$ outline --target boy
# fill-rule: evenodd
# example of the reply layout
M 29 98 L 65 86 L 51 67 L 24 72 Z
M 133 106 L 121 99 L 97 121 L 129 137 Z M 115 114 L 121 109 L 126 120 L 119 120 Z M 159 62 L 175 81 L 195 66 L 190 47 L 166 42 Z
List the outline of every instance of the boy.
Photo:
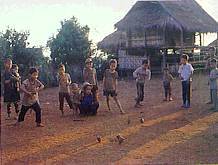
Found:
M 104 72 L 103 83 L 103 95 L 106 96 L 107 105 L 110 112 L 111 110 L 109 103 L 109 96 L 111 96 L 113 98 L 117 105 L 122 115 L 123 114 L 125 113 L 121 106 L 121 105 L 117 97 L 118 94 L 117 94 L 118 72 L 116 71 L 117 65 L 117 61 L 115 59 L 111 59 L 109 63 L 110 69 L 106 69 L 105 74 Z
M 217 61 L 216 59 L 212 59 L 210 62 L 211 68 L 213 70 L 211 70 L 209 78 L 210 82 L 210 90 L 212 94 L 212 99 L 214 106 L 214 111 L 218 111 L 217 102 L 217 91 L 218 75 Z
M 190 103 L 191 87 L 192 77 L 194 70 L 191 64 L 188 63 L 189 57 L 188 55 L 184 54 L 181 57 L 181 65 L 180 65 L 178 73 L 182 83 L 182 91 L 183 103 L 182 108 L 190 108 Z
M 92 87 L 92 91 L 95 97 L 97 97 L 98 92 L 98 88 L 97 75 L 96 70 L 97 69 L 93 68 L 93 62 L 91 58 L 87 58 L 89 59 L 86 59 L 85 64 L 85 69 L 84 67 L 83 74 L 84 82 L 88 82 L 88 83 L 92 84 L 93 88 Z
M 172 96 L 171 90 L 172 91 L 171 85 L 173 78 L 173 77 L 170 73 L 168 68 L 164 68 L 163 80 L 163 84 L 165 93 L 165 97 L 164 101 L 167 101 L 169 96 L 169 101 L 172 101 L 173 100 L 171 96 Z
M 73 83 L 72 86 L 72 101 L 74 108 L 73 108 L 78 115 L 78 113 L 79 108 L 81 97 L 81 91 L 78 85 L 79 84 Z
M 133 77 L 136 78 L 137 94 L 137 98 L 135 99 L 136 101 L 135 107 L 138 108 L 141 106 L 143 105 L 139 103 L 144 100 L 144 85 L 146 80 L 150 80 L 151 78 L 151 73 L 150 69 L 147 68 L 149 68 L 149 64 L 148 60 L 143 60 L 142 65 L 142 66 L 136 69 L 133 73 Z
M 63 117 L 64 114 L 64 110 L 63 112 L 64 104 L 64 100 L 65 98 L 67 102 L 71 110 L 72 108 L 73 110 L 73 106 L 70 96 L 70 90 L 71 78 L 69 74 L 67 73 L 65 73 L 65 67 L 62 63 L 59 67 L 59 78 L 58 76 L 59 80 L 59 100 L 60 106 L 59 108 L 62 114 Z
M 44 86 L 38 79 L 38 75 L 39 73 L 37 69 L 35 68 L 31 68 L 29 71 L 29 78 L 22 82 L 21 89 L 24 93 L 24 95 L 22 101 L 22 105 L 18 119 L 18 122 L 15 124 L 19 125 L 20 122 L 23 122 L 26 114 L 29 109 L 33 109 L 35 112 L 36 116 L 36 120 L 35 120 L 37 128 L 38 127 L 43 127 L 45 126 L 41 124 L 41 108 L 39 102 L 39 97 L 38 93 L 44 88 Z
M 7 119 L 10 119 L 11 117 L 11 105 L 13 102 L 15 109 L 15 111 L 18 117 L 19 109 L 18 111 L 19 105 L 18 107 L 18 102 L 20 99 L 19 91 L 17 94 L 16 92 L 16 96 L 17 95 L 15 99 L 15 90 L 16 90 L 15 85 L 19 80 L 18 80 L 14 77 L 13 76 L 11 71 L 12 65 L 12 60 L 10 59 L 6 59 L 4 63 L 5 70 L 3 78 L 4 86 L 4 102 L 6 103 L 7 107 Z
M 208 73 L 208 77 L 210 77 L 210 73 L 212 68 L 211 69 L 211 64 L 210 63 L 213 58 L 214 60 L 214 57 L 216 53 L 216 48 L 214 47 L 210 47 L 208 51 L 209 56 L 208 57 L 206 65 L 206 68 L 205 68 Z M 213 103 L 212 96 L 212 90 L 210 90 L 210 101 L 206 103 L 208 104 L 212 104 Z M 210 78 L 208 81 L 208 85 L 210 86 Z

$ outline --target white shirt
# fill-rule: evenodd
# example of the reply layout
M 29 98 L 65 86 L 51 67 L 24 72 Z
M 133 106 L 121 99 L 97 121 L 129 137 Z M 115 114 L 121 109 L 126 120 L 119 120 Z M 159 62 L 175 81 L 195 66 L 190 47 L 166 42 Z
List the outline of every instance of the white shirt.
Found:
M 180 74 L 183 79 L 182 81 L 186 81 L 190 80 L 191 75 L 192 75 L 194 70 L 191 64 L 187 63 L 188 64 L 184 64 L 180 65 L 178 73 Z
M 145 83 L 146 79 L 149 80 L 151 79 L 151 71 L 149 69 L 145 69 L 145 68 L 141 66 L 142 67 L 137 68 L 133 73 L 133 77 L 137 79 L 135 80 L 140 83 Z

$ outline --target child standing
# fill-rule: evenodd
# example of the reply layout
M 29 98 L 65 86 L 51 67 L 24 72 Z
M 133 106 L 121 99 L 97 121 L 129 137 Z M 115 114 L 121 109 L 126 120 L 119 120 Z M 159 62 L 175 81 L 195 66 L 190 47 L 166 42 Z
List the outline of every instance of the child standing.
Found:
M 181 66 L 179 67 L 179 71 L 178 71 L 180 79 L 181 79 L 182 85 L 182 91 L 183 103 L 182 108 L 190 108 L 191 87 L 192 77 L 194 70 L 191 64 L 188 63 L 189 57 L 188 55 L 184 54 L 181 57 Z
M 142 66 L 136 69 L 133 73 L 133 77 L 136 78 L 137 94 L 137 98 L 135 99 L 136 101 L 135 107 L 138 108 L 141 106 L 143 105 L 139 103 L 144 100 L 144 88 L 145 82 L 146 80 L 150 80 L 151 78 L 151 73 L 150 69 L 147 68 L 149 68 L 149 64 L 148 60 L 143 60 L 142 65 Z
M 164 101 L 167 101 L 169 96 L 169 101 L 170 101 L 174 100 L 172 98 L 172 92 L 171 94 L 172 90 L 171 83 L 172 83 L 173 77 L 170 73 L 168 68 L 164 68 L 163 80 L 163 84 L 165 93 L 165 97 Z
M 88 83 L 92 84 L 93 88 L 92 86 L 92 92 L 96 98 L 98 93 L 98 88 L 97 75 L 96 70 L 97 69 L 93 68 L 93 62 L 91 58 L 87 58 L 89 59 L 86 59 L 85 63 L 85 67 L 83 71 L 83 74 L 84 82 L 88 82 Z
M 4 63 L 5 70 L 3 79 L 4 85 L 4 102 L 6 103 L 7 107 L 7 119 L 10 119 L 11 117 L 11 113 L 12 103 L 14 104 L 16 115 L 16 120 L 19 112 L 19 108 L 18 103 L 20 100 L 20 96 L 17 84 L 20 80 L 20 78 L 13 75 L 12 72 L 12 60 L 10 59 L 6 59 Z M 18 66 L 17 68 L 14 69 L 18 69 Z
M 29 72 L 30 77 L 24 81 L 23 82 L 21 86 L 21 90 L 25 93 L 24 94 L 22 101 L 22 105 L 18 119 L 17 125 L 18 124 L 21 122 L 23 122 L 26 114 L 29 109 L 33 109 L 35 112 L 36 116 L 36 120 L 35 120 L 37 128 L 38 127 L 42 127 L 45 126 L 41 124 L 41 108 L 39 102 L 39 94 L 38 94 L 44 87 L 44 86 L 38 79 L 38 70 L 35 68 L 31 68 Z
M 210 62 L 210 64 L 212 71 L 211 69 L 209 78 L 210 82 L 210 90 L 212 94 L 212 101 L 214 105 L 214 111 L 218 111 L 217 100 L 217 91 L 218 75 L 217 61 L 216 59 L 212 59 Z
M 111 96 L 113 98 L 117 105 L 122 115 L 123 114 L 125 113 L 117 97 L 118 94 L 117 94 L 118 72 L 116 71 L 117 65 L 117 61 L 115 59 L 111 59 L 109 63 L 110 69 L 106 69 L 105 74 L 104 72 L 103 85 L 103 95 L 106 96 L 107 105 L 110 112 L 111 110 L 109 102 L 109 97 Z
M 72 108 L 73 110 L 73 106 L 70 96 L 70 90 L 71 78 L 69 74 L 67 73 L 65 73 L 65 67 L 62 63 L 59 67 L 59 78 L 58 76 L 59 82 L 59 100 L 60 106 L 59 108 L 63 116 L 64 114 L 64 110 L 63 112 L 64 104 L 64 100 L 65 98 L 67 102 L 71 110 Z
M 81 97 L 81 91 L 78 84 L 74 83 L 72 85 L 72 98 L 71 96 L 73 105 L 74 108 L 73 108 L 78 115 L 79 111 L 78 113 L 79 109 L 79 108 Z

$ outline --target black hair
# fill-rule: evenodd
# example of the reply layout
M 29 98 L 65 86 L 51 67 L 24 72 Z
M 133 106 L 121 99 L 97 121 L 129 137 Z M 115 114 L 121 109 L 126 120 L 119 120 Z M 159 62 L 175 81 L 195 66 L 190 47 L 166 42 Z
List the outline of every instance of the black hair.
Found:
M 13 64 L 12 67 L 12 69 L 18 68 L 18 65 L 17 64 Z
M 113 63 L 117 63 L 117 60 L 116 59 L 112 59 L 109 61 L 109 65 L 111 65 Z
M 188 61 L 189 60 L 189 56 L 186 54 L 184 54 L 180 57 Z
M 162 69 L 165 71 L 169 71 L 169 68 L 165 67 L 167 68 Z
M 213 60 L 212 58 L 210 62 L 213 63 L 217 63 L 217 59 L 213 58 Z
M 59 67 L 60 68 L 65 67 L 65 65 L 64 64 L 60 64 Z
M 29 73 L 31 75 L 36 72 L 38 72 L 38 69 L 33 67 L 34 68 L 30 68 Z
M 148 60 L 146 59 L 142 61 L 142 65 L 147 64 L 148 64 Z

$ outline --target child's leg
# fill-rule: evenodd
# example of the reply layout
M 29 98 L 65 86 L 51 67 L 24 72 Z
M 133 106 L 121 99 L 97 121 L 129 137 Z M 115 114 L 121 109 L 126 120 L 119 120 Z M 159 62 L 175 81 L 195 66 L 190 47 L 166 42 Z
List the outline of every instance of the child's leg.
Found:
M 215 95 L 214 99 L 215 111 L 218 111 L 218 105 L 217 100 L 218 102 L 217 97 L 217 88 L 214 93 Z
M 165 86 L 164 85 L 164 90 L 165 100 L 163 101 L 167 101 L 168 91 L 167 87 Z
M 18 122 L 23 122 L 26 114 L 28 110 L 30 107 L 22 105 L 18 118 Z
M 187 88 L 186 81 L 183 81 L 182 84 L 182 92 L 183 102 L 183 106 L 187 105 L 186 104 L 187 90 Z
M 111 110 L 109 102 L 110 100 L 109 96 L 106 96 L 106 100 L 108 109 L 110 112 Z
M 123 109 L 122 108 L 121 104 L 117 98 L 117 96 L 113 96 L 113 98 L 115 101 L 121 113 L 125 113 Z
M 74 109 L 72 101 L 69 94 L 67 93 L 66 92 L 65 97 L 67 102 L 70 108 L 70 109 Z
M 210 89 L 210 98 L 212 104 L 213 102 L 213 98 L 212 93 L 212 89 Z
M 187 106 L 190 106 L 191 98 L 191 82 L 187 81 L 187 97 L 186 95 L 187 101 Z
M 140 85 L 141 84 L 137 83 L 136 82 L 137 92 L 136 104 L 139 104 L 140 100 L 141 93 L 140 89 Z
M 20 113 L 19 112 L 19 106 L 17 102 L 15 102 L 14 105 L 16 114 Z
M 31 108 L 35 111 L 36 117 L 35 123 L 36 122 L 38 124 L 42 123 L 41 122 L 41 109 L 39 103 L 38 102 L 34 104 L 34 106 L 33 104 Z
M 11 104 L 12 103 L 7 103 L 7 113 L 9 118 L 11 113 L 11 107 L 12 109 Z
M 140 94 L 141 92 L 140 101 L 142 101 L 144 100 L 144 84 L 140 84 L 140 92 L 141 90 Z
M 64 94 L 63 93 L 59 93 L 59 105 L 60 103 L 59 108 L 63 115 L 64 100 Z
M 97 113 L 97 111 L 99 107 L 99 103 L 94 103 L 96 104 L 91 105 L 91 115 L 96 115 Z

